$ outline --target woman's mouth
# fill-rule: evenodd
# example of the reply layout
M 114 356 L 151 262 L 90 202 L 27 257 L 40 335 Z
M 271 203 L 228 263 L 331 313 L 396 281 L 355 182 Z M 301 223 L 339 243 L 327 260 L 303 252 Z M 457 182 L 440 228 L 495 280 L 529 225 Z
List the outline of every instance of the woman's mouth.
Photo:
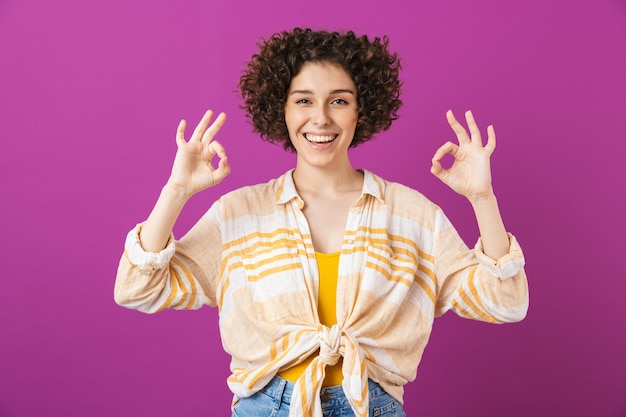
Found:
M 304 135 L 305 139 L 310 142 L 315 143 L 328 143 L 333 141 L 337 136 L 336 134 L 330 135 L 305 134 Z

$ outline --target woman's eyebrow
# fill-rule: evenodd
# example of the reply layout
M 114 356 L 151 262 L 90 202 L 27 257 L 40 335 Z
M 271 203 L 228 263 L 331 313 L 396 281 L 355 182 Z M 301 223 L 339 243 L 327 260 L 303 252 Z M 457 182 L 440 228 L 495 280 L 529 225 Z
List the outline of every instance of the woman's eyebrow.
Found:
M 355 95 L 355 92 L 351 89 L 339 89 L 331 91 L 331 94 L 338 94 L 347 93 L 353 95 Z
M 338 94 L 347 93 L 355 96 L 355 92 L 351 89 L 337 89 L 331 91 L 330 94 Z M 289 93 L 289 95 L 298 94 L 307 94 L 311 95 L 314 93 L 310 90 L 294 90 Z

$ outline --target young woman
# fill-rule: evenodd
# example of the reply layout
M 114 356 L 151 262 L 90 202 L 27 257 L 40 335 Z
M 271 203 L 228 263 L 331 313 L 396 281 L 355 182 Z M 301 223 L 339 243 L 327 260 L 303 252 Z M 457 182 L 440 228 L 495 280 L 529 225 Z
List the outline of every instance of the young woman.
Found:
M 295 168 L 268 183 L 245 187 L 222 196 L 181 240 L 175 240 L 171 231 L 184 205 L 193 195 L 220 182 L 230 172 L 225 149 L 215 138 L 226 119 L 208 110 L 189 138 L 185 140 L 186 122 L 180 121 L 176 138 L 178 148 L 170 177 L 147 220 L 128 233 L 117 276 L 114 298 L 121 305 L 149 313 L 168 308 L 193 309 L 206 305 L 217 306 L 223 345 L 232 358 L 229 386 L 234 393 L 233 416 L 402 416 L 403 386 L 414 378 L 435 317 L 451 309 L 463 317 L 496 323 L 519 321 L 526 315 L 528 298 L 523 255 L 514 237 L 506 232 L 491 184 L 490 157 L 495 147 L 495 130 L 489 125 L 486 146 L 470 111 L 465 114 L 469 134 L 450 111 L 445 115 L 459 142 L 444 144 L 433 156 L 431 172 L 454 190 L 468 198 L 474 210 L 481 235 L 473 251 L 467 248 L 439 207 L 414 190 L 352 166 L 348 150 L 390 127 L 400 106 L 399 58 L 388 50 L 388 41 L 353 34 L 296 29 L 269 37 L 252 58 L 239 83 L 248 116 L 260 136 L 298 154 Z M 444 170 L 439 162 L 446 153 L 455 157 L 453 166 Z M 220 160 L 216 167 L 211 162 L 215 156 Z

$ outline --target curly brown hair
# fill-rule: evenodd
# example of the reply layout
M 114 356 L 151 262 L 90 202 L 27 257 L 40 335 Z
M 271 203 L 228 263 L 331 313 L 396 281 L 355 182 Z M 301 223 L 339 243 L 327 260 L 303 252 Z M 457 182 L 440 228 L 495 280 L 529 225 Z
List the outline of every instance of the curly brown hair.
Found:
M 262 139 L 282 145 L 285 149 L 295 152 L 285 122 L 285 106 L 291 79 L 298 74 L 304 64 L 308 62 L 327 62 L 338 64 L 351 76 L 357 90 L 358 118 L 354 137 L 349 147 L 354 147 L 370 139 L 381 130 L 387 130 L 398 117 L 397 113 L 402 103 L 399 98 L 402 83 L 399 79 L 400 61 L 398 55 L 388 50 L 389 39 L 385 36 L 381 39 L 376 36 L 371 42 L 366 35 L 358 37 L 351 30 L 344 33 L 295 28 L 290 32 L 284 31 L 259 42 L 259 53 L 253 55 L 239 81 L 238 86 L 244 103 L 241 107 L 246 111 L 255 132 L 259 133 Z

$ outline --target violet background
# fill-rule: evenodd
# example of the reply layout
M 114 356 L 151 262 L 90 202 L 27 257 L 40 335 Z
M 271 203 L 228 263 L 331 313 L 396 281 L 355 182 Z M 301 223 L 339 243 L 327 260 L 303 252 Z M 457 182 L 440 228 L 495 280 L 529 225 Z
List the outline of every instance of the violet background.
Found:
M 624 308 L 626 281 L 623 270 L 625 219 L 626 1 L 525 0 L 315 1 L 160 1 L 1 0 L 0 5 L 0 198 L 1 256 L 0 323 L 0 416 L 229 416 L 228 359 L 220 344 L 215 309 L 146 315 L 119 307 L 113 301 L 114 276 L 126 232 L 148 213 L 168 175 L 175 149 L 174 132 L 181 117 L 194 125 L 207 107 L 227 112 L 230 118 L 218 137 L 227 148 L 233 173 L 218 187 L 192 199 L 174 231 L 180 237 L 222 192 L 277 177 L 294 164 L 294 156 L 259 140 L 247 124 L 234 91 L 244 63 L 256 49 L 256 39 L 296 26 L 390 36 L 391 47 L 403 57 L 404 105 L 394 127 L 353 152 L 354 164 L 418 189 L 442 206 L 470 246 L 478 235 L 470 205 L 429 174 L 429 162 L 436 148 L 454 137 L 445 122 L 444 111 L 472 109 L 483 130 L 493 122 L 499 141 L 493 160 L 494 184 L 508 229 L 516 234 L 525 250 L 531 295 L 529 315 L 521 324 L 495 326 L 461 319 L 450 313 L 437 320 L 416 381 L 406 386 L 406 409 L 408 416 L 626 416 L 626 335 Z

